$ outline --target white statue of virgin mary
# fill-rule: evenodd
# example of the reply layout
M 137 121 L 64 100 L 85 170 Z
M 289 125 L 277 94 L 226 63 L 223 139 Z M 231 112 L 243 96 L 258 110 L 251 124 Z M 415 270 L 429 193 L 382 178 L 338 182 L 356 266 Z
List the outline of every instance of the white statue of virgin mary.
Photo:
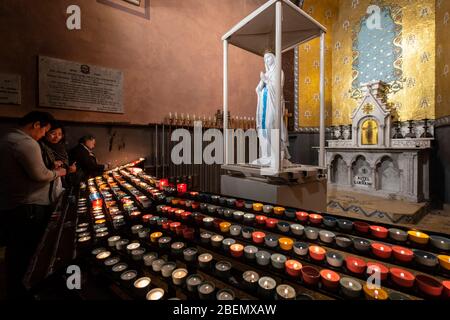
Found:
M 276 56 L 272 53 L 265 53 L 264 58 L 266 72 L 260 74 L 260 81 L 256 89 L 258 99 L 256 121 L 256 128 L 258 132 L 258 136 L 260 145 L 261 157 L 252 163 L 259 165 L 270 166 L 273 160 L 271 155 L 272 143 L 277 143 L 277 141 L 272 141 L 272 131 L 275 127 L 276 104 L 275 103 L 276 99 L 275 88 Z M 289 165 L 290 155 L 288 149 L 288 133 L 286 125 L 284 121 L 282 121 L 280 134 L 281 138 L 280 153 L 281 151 L 281 159 L 283 166 Z M 285 109 L 285 101 L 282 93 L 281 106 L 280 114 L 284 115 Z M 284 74 L 282 71 L 281 91 L 283 94 L 284 78 Z

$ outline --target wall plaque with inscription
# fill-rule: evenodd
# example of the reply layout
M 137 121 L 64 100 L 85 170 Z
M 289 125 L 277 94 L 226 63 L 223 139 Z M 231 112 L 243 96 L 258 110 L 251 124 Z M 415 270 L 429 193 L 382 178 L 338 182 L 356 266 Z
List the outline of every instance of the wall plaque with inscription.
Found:
M 21 104 L 21 79 L 20 75 L 14 74 L 10 74 L 0 73 L 0 104 Z
M 39 58 L 39 105 L 43 107 L 69 109 L 88 111 L 112 113 L 123 113 L 123 73 L 118 70 L 111 69 L 53 58 L 41 56 Z

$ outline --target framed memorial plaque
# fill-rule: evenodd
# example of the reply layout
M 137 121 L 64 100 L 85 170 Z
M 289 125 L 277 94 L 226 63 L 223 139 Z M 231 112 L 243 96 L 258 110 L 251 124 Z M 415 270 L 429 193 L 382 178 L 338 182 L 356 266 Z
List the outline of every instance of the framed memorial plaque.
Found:
M 129 3 L 133 4 L 137 6 L 140 6 L 141 0 L 123 0 Z
M 14 74 L 10 74 L 0 73 L 0 104 L 17 104 L 17 105 L 21 104 L 21 79 L 20 75 Z
M 96 66 L 42 56 L 39 56 L 39 106 L 43 107 L 112 113 L 123 113 L 123 75 L 122 71 Z

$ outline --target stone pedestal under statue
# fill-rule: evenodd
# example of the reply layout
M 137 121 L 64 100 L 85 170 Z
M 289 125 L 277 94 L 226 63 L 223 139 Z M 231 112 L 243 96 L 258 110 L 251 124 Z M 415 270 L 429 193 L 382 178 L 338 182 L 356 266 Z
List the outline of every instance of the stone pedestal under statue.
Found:
M 221 175 L 221 193 L 231 197 L 246 199 L 260 202 L 274 204 L 282 206 L 322 212 L 326 212 L 327 202 L 327 183 L 326 179 L 318 179 L 314 178 L 303 180 L 305 181 L 290 184 L 271 182 L 263 178 L 227 175 Z

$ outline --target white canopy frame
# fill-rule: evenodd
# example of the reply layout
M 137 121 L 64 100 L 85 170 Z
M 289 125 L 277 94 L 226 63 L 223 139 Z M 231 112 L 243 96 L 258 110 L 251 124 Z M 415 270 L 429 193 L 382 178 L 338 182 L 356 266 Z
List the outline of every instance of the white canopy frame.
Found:
M 228 46 L 232 45 L 261 56 L 265 54 L 267 50 L 273 50 L 275 54 L 277 67 L 276 72 L 276 118 L 275 131 L 280 132 L 283 116 L 281 112 L 282 87 L 281 83 L 282 77 L 282 53 L 290 50 L 305 42 L 320 37 L 320 126 L 319 167 L 325 168 L 325 36 L 327 29 L 322 25 L 298 7 L 288 0 L 270 0 L 241 21 L 222 37 L 223 45 L 223 79 L 224 149 L 225 166 L 232 162 L 230 148 L 231 131 L 228 127 L 229 94 L 228 89 L 228 67 L 229 61 Z M 281 141 L 281 134 L 277 134 L 280 143 L 272 145 L 272 155 L 276 155 L 269 171 L 275 176 L 283 172 L 283 168 L 280 149 Z

